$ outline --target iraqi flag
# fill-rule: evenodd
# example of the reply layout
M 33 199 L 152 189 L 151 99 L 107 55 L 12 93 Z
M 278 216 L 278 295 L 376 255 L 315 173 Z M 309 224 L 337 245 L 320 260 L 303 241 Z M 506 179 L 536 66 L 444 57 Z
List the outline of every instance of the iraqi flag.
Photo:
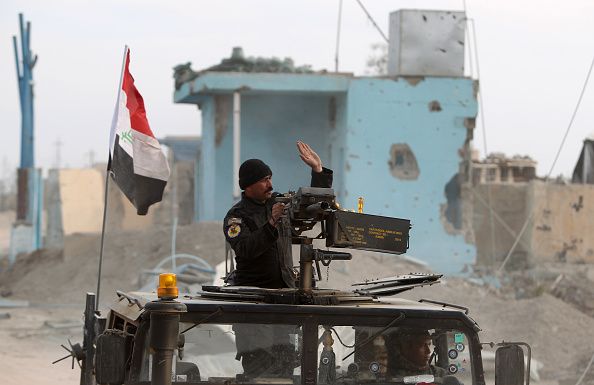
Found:
M 120 85 L 110 135 L 110 155 L 108 168 L 114 180 L 125 195 L 136 208 L 138 215 L 146 215 L 151 204 L 161 201 L 170 172 L 168 164 L 160 145 L 150 129 L 142 96 L 134 85 L 134 80 L 129 70 L 130 51 L 126 46 Z

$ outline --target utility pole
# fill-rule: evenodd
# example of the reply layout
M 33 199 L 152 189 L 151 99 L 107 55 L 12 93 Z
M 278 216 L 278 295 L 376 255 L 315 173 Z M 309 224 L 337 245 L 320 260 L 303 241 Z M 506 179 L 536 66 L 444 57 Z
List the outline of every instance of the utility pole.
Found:
M 20 168 L 34 168 L 34 124 L 33 99 L 34 95 L 33 90 L 33 69 L 37 60 L 37 55 L 33 55 L 30 49 L 30 41 L 31 23 L 27 22 L 25 27 L 22 12 L 19 16 L 21 42 L 20 59 L 17 41 L 17 37 L 13 35 L 13 42 L 18 80 L 22 119 Z
M 93 168 L 95 163 L 95 154 L 94 150 L 90 149 L 88 153 L 87 152 L 89 162 L 88 166 L 89 168 Z
M 63 143 L 60 139 L 59 137 L 56 142 L 54 144 L 56 148 L 55 160 L 54 164 L 54 168 L 59 169 L 61 168 L 61 147 Z
M 20 166 L 17 177 L 17 184 L 18 188 L 17 197 L 17 220 L 26 221 L 31 223 L 33 215 L 31 201 L 34 194 L 30 181 L 33 179 L 29 175 L 33 170 L 35 166 L 34 157 L 34 116 L 33 101 L 34 97 L 33 88 L 33 69 L 37 60 L 37 56 L 32 53 L 30 49 L 31 22 L 24 23 L 23 14 L 19 13 L 20 37 L 20 56 L 16 36 L 13 36 L 13 43 L 18 81 L 21 111 L 21 143 Z
M 15 59 L 19 93 L 21 117 L 21 144 L 20 163 L 17 173 L 17 205 L 16 220 L 12 227 L 9 257 L 9 263 L 14 263 L 17 253 L 28 252 L 41 248 L 42 240 L 41 228 L 42 224 L 43 200 L 43 183 L 41 170 L 35 168 L 34 149 L 34 92 L 33 69 L 37 61 L 37 56 L 32 53 L 30 48 L 31 38 L 31 22 L 24 22 L 23 14 L 19 13 L 20 37 L 20 50 L 16 35 L 12 37 Z

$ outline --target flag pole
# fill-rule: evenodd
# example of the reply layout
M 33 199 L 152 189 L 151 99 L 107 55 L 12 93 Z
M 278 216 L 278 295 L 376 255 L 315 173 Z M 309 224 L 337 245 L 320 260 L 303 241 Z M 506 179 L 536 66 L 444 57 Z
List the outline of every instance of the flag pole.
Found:
M 107 209 L 108 199 L 108 191 L 109 175 L 110 171 L 108 168 L 106 171 L 105 185 L 104 198 L 104 206 L 103 215 L 101 236 L 100 247 L 99 259 L 98 274 L 97 286 L 96 295 L 95 310 L 97 311 L 99 308 L 99 303 L 100 287 L 102 266 L 104 243 L 105 230 Z
M 106 170 L 104 197 L 104 205 L 101 236 L 99 258 L 98 272 L 96 296 L 95 307 L 96 312 L 99 308 L 100 288 L 101 277 L 104 246 L 105 230 L 107 213 L 108 199 L 108 190 L 110 170 L 111 156 L 113 149 L 113 141 L 115 138 L 115 134 L 113 125 L 116 121 L 119 108 L 119 100 L 122 87 L 123 78 L 127 54 L 129 49 L 127 45 L 125 45 L 118 89 L 114 114 L 114 118 L 112 122 L 112 126 L 110 134 L 110 139 L 108 155 L 108 162 Z

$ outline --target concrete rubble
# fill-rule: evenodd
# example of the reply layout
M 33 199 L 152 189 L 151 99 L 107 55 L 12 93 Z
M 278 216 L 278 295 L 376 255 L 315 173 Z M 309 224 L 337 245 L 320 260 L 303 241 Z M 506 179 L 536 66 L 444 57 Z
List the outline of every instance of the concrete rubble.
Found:
M 578 275 L 571 276 L 564 274 L 560 274 L 550 287 L 550 293 L 554 296 L 572 305 L 581 311 L 593 317 L 594 317 L 594 281 L 581 277 Z

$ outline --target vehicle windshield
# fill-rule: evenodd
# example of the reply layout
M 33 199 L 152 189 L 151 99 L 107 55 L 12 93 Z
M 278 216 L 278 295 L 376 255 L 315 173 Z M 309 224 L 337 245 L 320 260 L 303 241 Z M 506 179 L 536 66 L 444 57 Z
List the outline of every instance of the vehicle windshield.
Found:
M 393 327 L 389 328 L 357 326 L 339 326 L 321 325 L 319 329 L 320 346 L 318 350 L 319 361 L 319 384 L 352 383 L 423 383 L 472 384 L 472 367 L 467 335 L 456 329 L 429 329 L 421 327 Z
M 235 324 L 202 324 L 194 326 L 190 323 L 180 323 L 180 331 L 188 330 L 180 335 L 183 347 L 177 349 L 173 369 L 176 375 L 171 377 L 175 383 L 225 383 L 236 382 L 249 383 L 258 382 L 264 379 L 275 379 L 273 383 L 294 383 L 294 379 L 300 379 L 300 374 L 301 326 L 292 325 L 239 323 Z M 147 342 L 140 377 L 140 381 L 150 381 L 151 354 Z
M 468 335 L 458 330 L 386 325 L 379 326 L 343 325 L 319 325 L 317 329 L 317 384 L 334 384 L 338 385 L 404 383 L 408 384 L 429 383 L 454 385 L 461 384 L 472 385 L 472 366 Z M 172 382 L 185 383 L 246 383 L 301 384 L 303 352 L 310 350 L 303 347 L 303 329 L 300 325 L 258 324 L 243 323 L 229 324 L 202 324 L 180 323 L 180 331 L 188 330 L 182 334 L 173 367 L 175 374 Z M 151 354 L 146 343 L 145 353 L 140 377 L 140 381 L 150 381 L 151 365 Z

